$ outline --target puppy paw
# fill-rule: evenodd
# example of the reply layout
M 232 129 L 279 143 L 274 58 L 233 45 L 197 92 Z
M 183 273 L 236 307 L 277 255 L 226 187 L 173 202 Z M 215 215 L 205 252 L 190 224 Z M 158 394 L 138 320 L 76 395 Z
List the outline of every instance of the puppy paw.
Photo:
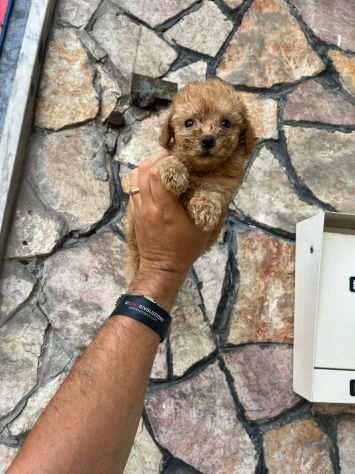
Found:
M 186 168 L 183 163 L 176 159 L 168 160 L 162 163 L 160 167 L 160 173 L 162 182 L 165 188 L 169 191 L 178 196 L 184 193 L 188 189 L 189 185 L 189 174 Z
M 219 198 L 217 193 L 212 193 L 204 195 L 200 195 L 192 197 L 188 204 L 187 208 L 190 216 L 194 222 L 197 227 L 205 231 L 210 231 L 217 227 L 221 219 L 223 210 L 221 201 Z

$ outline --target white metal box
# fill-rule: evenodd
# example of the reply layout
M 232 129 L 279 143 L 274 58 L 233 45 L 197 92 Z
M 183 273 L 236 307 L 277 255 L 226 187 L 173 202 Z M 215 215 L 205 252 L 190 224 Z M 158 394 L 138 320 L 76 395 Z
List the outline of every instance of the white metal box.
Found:
M 355 403 L 355 215 L 329 212 L 322 212 L 314 216 L 298 223 L 296 227 L 296 260 L 294 333 L 293 388 L 296 393 L 313 402 Z

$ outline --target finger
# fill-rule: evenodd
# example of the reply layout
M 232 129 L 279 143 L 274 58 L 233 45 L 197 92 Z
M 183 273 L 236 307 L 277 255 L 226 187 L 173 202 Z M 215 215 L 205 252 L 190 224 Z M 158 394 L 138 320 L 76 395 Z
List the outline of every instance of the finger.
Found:
M 141 170 L 145 171 L 156 165 L 160 161 L 167 158 L 169 156 L 166 151 L 163 155 L 163 153 L 153 156 L 142 161 L 140 165 L 136 168 L 131 171 L 121 179 L 125 184 L 129 191 L 134 189 L 138 187 L 138 174 Z
M 138 170 L 138 183 L 139 193 L 135 194 L 133 197 L 142 216 L 144 216 L 149 213 L 152 208 L 154 204 L 151 191 L 149 180 L 149 175 L 152 168 L 145 169 L 140 167 Z
M 139 211 L 140 203 L 140 198 L 139 193 L 130 194 L 131 191 L 138 188 L 138 169 L 136 168 L 128 175 L 129 179 L 129 187 L 128 191 L 129 197 L 129 203 L 128 201 L 129 211 L 131 212 L 134 219 L 135 220 Z
M 121 186 L 124 193 L 129 194 L 130 188 L 131 187 L 130 184 L 131 178 L 130 174 L 126 174 L 126 175 L 121 177 Z
M 138 186 L 137 169 L 133 170 L 121 177 L 121 181 L 122 189 L 126 194 L 130 195 L 131 190 L 137 187 Z
M 138 185 L 138 169 L 136 168 L 133 170 L 132 170 L 128 176 L 129 178 L 129 189 L 131 190 L 137 187 Z
M 157 161 L 170 155 L 170 154 L 167 150 L 163 150 L 159 152 L 154 154 L 153 156 L 144 160 L 144 162 L 149 161 Z
M 164 151 L 156 155 L 145 160 L 139 167 L 135 169 L 131 179 L 131 189 L 138 188 L 140 193 L 131 194 L 131 198 L 135 205 L 136 214 L 139 213 L 142 215 L 150 210 L 152 205 L 154 204 L 150 184 L 149 175 L 154 166 L 158 164 L 161 160 L 165 159 L 170 155 L 165 151 Z
M 141 191 L 140 191 L 130 195 L 130 200 L 129 200 L 134 209 L 134 214 L 136 218 L 142 214 L 142 198 Z
M 131 215 L 133 220 L 135 220 L 136 216 L 136 210 L 132 199 L 129 199 L 128 206 L 128 211 L 130 215 Z
M 157 154 L 151 157 L 144 160 L 139 166 L 139 168 L 146 170 L 154 166 L 162 160 L 167 159 L 165 158 L 169 157 L 169 153 L 165 150 L 164 151 Z

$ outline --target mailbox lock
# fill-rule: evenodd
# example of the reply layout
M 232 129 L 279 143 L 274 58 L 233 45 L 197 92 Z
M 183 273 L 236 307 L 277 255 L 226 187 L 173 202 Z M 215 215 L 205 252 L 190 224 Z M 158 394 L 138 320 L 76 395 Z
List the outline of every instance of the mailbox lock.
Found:
M 350 380 L 350 394 L 351 396 L 355 396 L 355 380 Z
M 350 290 L 351 292 L 355 292 L 355 277 L 353 276 L 351 277 L 350 278 Z
M 312 244 L 310 247 L 310 253 L 313 254 L 314 252 L 314 248 Z

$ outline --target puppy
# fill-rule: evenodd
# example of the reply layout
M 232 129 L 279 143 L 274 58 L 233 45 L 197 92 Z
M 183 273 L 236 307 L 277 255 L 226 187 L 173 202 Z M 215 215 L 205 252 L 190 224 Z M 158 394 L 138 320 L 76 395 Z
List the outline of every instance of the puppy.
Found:
M 192 82 L 182 89 L 175 97 L 171 105 L 167 119 L 161 130 L 160 144 L 172 154 L 170 158 L 163 160 L 159 168 L 163 185 L 169 191 L 180 197 L 189 215 L 197 227 L 207 231 L 212 231 L 208 246 L 209 248 L 217 239 L 224 221 L 228 206 L 242 180 L 246 164 L 254 149 L 256 140 L 248 119 L 246 110 L 237 93 L 232 87 L 217 79 Z M 127 277 L 131 282 L 139 266 L 139 255 L 136 242 L 132 217 L 128 214 L 126 224 L 126 235 L 128 246 Z

